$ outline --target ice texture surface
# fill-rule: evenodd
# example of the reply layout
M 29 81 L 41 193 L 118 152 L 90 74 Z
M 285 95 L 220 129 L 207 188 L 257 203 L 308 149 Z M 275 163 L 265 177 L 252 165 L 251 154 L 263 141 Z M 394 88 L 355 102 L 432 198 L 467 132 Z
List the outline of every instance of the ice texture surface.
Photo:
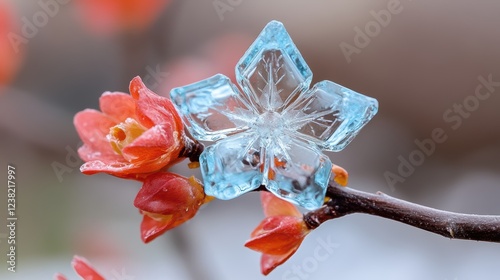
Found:
M 308 209 L 315 209 L 322 205 L 330 177 L 332 164 L 329 158 L 323 154 L 322 150 L 339 151 L 348 145 L 366 123 L 377 113 L 378 103 L 376 99 L 361 94 L 330 81 L 322 81 L 310 88 L 312 73 L 282 24 L 273 20 L 265 28 L 236 65 L 236 77 L 241 90 L 226 76 L 219 74 L 199 82 L 171 90 L 171 98 L 182 116 L 188 130 L 197 140 L 216 142 L 206 148 L 199 159 L 206 193 L 221 199 L 231 199 L 262 186 L 282 198 Z

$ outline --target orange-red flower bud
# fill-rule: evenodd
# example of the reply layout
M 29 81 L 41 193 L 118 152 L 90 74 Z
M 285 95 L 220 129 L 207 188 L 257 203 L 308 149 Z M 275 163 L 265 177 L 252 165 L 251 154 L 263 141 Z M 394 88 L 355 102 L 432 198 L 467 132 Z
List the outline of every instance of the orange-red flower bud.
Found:
M 166 231 L 179 225 L 192 218 L 197 212 L 200 206 L 205 203 L 206 197 L 201 184 L 193 177 L 188 179 L 178 175 L 170 173 L 155 173 L 145 178 L 144 183 L 137 195 L 134 201 L 134 205 L 139 209 L 144 216 L 141 225 L 141 236 L 144 242 L 149 242 Z
M 264 219 L 251 234 L 251 239 L 246 242 L 245 246 L 253 250 L 272 255 L 282 255 L 299 246 L 305 236 L 308 232 L 308 229 L 301 218 L 293 216 L 272 216 Z
M 348 172 L 343 168 L 337 165 L 333 164 L 331 169 L 334 176 L 334 181 L 341 186 L 347 186 L 348 182 Z
M 261 192 L 261 199 L 266 217 L 251 234 L 251 239 L 246 242 L 245 246 L 253 250 L 263 253 L 261 260 L 261 272 L 266 275 L 279 265 L 283 263 L 295 253 L 305 237 L 310 231 L 304 222 L 301 214 L 294 205 L 281 199 L 270 193 L 266 192 Z

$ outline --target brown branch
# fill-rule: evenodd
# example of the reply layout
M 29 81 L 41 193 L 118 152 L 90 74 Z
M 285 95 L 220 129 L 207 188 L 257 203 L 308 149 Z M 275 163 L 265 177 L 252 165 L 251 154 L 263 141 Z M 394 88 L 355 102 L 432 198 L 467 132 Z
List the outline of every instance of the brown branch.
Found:
M 380 192 L 376 194 L 372 194 L 344 187 L 334 186 L 329 186 L 326 196 L 332 199 L 320 208 L 314 211 L 305 214 L 304 219 L 308 227 L 312 229 L 316 228 L 324 222 L 328 220 L 341 217 L 348 214 L 357 213 L 363 213 L 382 217 L 397 221 L 434 233 L 453 239 L 460 239 L 495 242 L 500 242 L 500 216 L 486 215 L 476 215 L 456 213 L 439 210 L 394 198 Z
M 199 162 L 199 158 L 204 149 L 204 145 L 201 143 L 187 136 L 183 137 L 184 144 L 184 148 L 180 151 L 179 156 L 180 158 L 187 157 L 192 162 Z

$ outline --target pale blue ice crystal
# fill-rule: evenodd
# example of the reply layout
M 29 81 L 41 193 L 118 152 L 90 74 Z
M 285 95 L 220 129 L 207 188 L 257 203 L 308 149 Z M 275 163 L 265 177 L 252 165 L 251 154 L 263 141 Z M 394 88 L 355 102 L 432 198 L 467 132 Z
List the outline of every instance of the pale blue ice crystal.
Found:
M 219 74 L 199 82 L 171 90 L 171 98 L 184 119 L 186 126 L 194 138 L 201 141 L 216 141 L 213 145 L 207 147 L 200 157 L 200 163 L 206 194 L 222 199 L 231 199 L 257 188 L 262 185 L 276 195 L 308 209 L 314 209 L 322 206 L 333 163 L 320 150 L 340 151 L 354 138 L 359 131 L 377 112 L 378 102 L 374 99 L 363 95 L 330 81 L 322 81 L 310 88 L 312 73 L 282 24 L 274 20 L 267 25 L 236 66 L 236 76 L 242 92 L 226 76 Z

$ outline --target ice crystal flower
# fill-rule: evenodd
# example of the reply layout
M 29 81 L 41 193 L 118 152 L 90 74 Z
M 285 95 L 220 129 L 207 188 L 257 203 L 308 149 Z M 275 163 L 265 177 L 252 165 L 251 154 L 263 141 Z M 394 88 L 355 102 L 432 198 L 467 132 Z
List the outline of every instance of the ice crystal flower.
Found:
M 207 200 L 201 184 L 193 177 L 187 178 L 172 173 L 160 172 L 148 176 L 144 179 L 144 183 L 137 195 L 134 201 L 134 206 L 141 210 L 143 216 L 143 220 L 141 224 L 141 238 L 146 243 L 151 241 L 168 230 L 173 228 L 185 222 L 190 219 L 195 215 L 202 204 Z
M 378 106 L 377 101 L 330 81 L 321 81 L 309 89 L 313 74 L 281 23 L 274 20 L 267 25 L 236 66 L 236 76 L 242 92 L 225 76 L 220 74 L 196 83 L 171 90 L 171 97 L 183 117 L 187 127 L 196 140 L 218 141 L 204 150 L 200 158 L 201 168 L 206 194 L 222 199 L 231 199 L 263 185 L 274 194 L 306 208 L 313 209 L 322 206 L 332 167 L 331 161 L 321 150 L 340 151 L 354 138 L 362 127 L 376 114 Z
M 74 257 L 71 264 L 76 273 L 83 279 L 86 280 L 105 280 L 105 278 L 100 275 L 92 266 L 86 259 L 78 256 L 74 256 Z M 54 276 L 54 280 L 67 280 L 67 278 L 63 275 L 59 273 Z
M 130 95 L 118 92 L 105 92 L 100 99 L 101 112 L 91 109 L 87 109 L 76 114 L 74 119 L 74 123 L 78 133 L 84 144 L 78 151 L 79 155 L 85 161 L 80 170 L 86 174 L 93 174 L 99 172 L 103 172 L 120 177 L 131 178 L 136 178 L 145 173 L 154 172 L 179 161 L 179 154 L 185 146 L 186 139 L 184 135 L 182 121 L 169 99 L 157 95 L 146 87 L 138 76 L 130 82 Z
M 253 250 L 263 253 L 261 260 L 261 270 L 264 275 L 268 274 L 275 268 L 283 263 L 291 257 L 296 251 L 309 231 L 303 220 L 301 213 L 291 204 L 267 192 L 261 192 L 261 200 L 266 217 L 251 234 L 251 239 L 245 243 L 245 246 Z

